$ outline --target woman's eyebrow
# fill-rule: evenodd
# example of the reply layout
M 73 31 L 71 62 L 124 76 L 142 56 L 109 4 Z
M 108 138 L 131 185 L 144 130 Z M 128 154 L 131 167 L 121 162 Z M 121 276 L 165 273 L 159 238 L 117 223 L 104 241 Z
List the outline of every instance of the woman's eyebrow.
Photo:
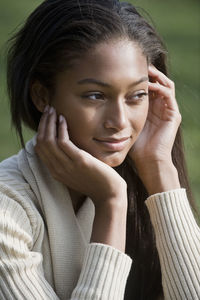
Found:
M 103 87 L 111 88 L 112 86 L 109 84 L 93 78 L 86 78 L 84 79 L 83 79 L 77 82 L 77 83 L 81 85 L 84 84 L 92 84 L 99 85 Z M 147 81 L 150 79 L 146 76 L 145 76 L 143 77 L 137 81 L 132 83 L 132 84 L 129 85 L 129 88 L 137 85 L 142 82 Z

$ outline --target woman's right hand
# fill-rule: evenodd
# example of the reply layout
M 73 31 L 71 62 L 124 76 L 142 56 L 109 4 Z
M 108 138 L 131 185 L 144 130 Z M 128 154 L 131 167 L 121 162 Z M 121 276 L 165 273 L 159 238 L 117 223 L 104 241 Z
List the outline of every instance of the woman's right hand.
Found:
M 94 204 L 95 208 L 95 215 L 91 237 L 91 242 L 96 242 L 110 245 L 125 253 L 126 233 L 127 197 L 127 188 L 126 183 L 120 175 L 112 168 L 94 157 L 87 152 L 80 149 L 70 141 L 68 133 L 66 119 L 61 115 L 57 126 L 57 116 L 54 108 L 46 109 L 42 117 L 38 128 L 37 143 L 35 147 L 36 152 L 47 167 L 54 178 L 64 184 L 68 187 L 90 197 Z
M 63 116 L 59 116 L 59 121 L 57 126 L 57 116 L 54 108 L 47 107 L 41 118 L 40 123 L 38 128 L 37 141 L 35 148 L 35 151 L 47 167 L 54 178 L 64 184 L 68 187 L 90 197 L 94 203 L 96 208 L 108 203 L 113 204 L 112 201 L 120 201 L 120 199 L 124 199 L 123 195 L 126 193 L 126 183 L 123 179 L 114 169 L 97 159 L 85 151 L 80 149 L 72 143 L 69 138 L 66 121 Z M 119 203 L 126 207 L 128 203 Z

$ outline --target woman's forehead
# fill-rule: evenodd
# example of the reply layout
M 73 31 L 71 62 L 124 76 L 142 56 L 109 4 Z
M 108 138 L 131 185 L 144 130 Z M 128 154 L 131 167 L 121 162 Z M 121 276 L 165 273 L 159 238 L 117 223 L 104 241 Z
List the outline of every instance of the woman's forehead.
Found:
M 105 79 L 114 78 L 121 80 L 121 78 L 135 77 L 136 81 L 140 77 L 144 77 L 147 73 L 147 60 L 142 51 L 139 47 L 132 42 L 125 41 L 124 43 L 120 41 L 119 43 L 103 43 L 96 47 L 81 58 L 77 60 L 73 67 L 68 70 L 66 70 L 65 75 L 78 82 L 88 78 L 93 78 L 100 81 L 105 81 Z

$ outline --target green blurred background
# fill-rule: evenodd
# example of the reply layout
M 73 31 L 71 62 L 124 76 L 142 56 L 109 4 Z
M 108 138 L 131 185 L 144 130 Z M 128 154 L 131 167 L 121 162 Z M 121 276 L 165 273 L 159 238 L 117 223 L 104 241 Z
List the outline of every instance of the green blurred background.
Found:
M 199 119 L 200 111 L 200 41 L 200 1 L 198 0 L 136 0 L 131 2 L 146 11 L 140 10 L 155 25 L 159 33 L 161 34 L 169 52 L 169 67 L 171 78 L 176 82 L 176 92 L 177 98 L 183 118 L 182 124 L 185 144 L 186 155 L 190 180 L 195 197 L 200 207 L 200 165 L 199 161 L 200 149 L 200 117 Z M 43 1 L 36 0 L 21 0 L 17 1 L 5 0 L 0 0 L 0 161 L 15 153 L 20 149 L 20 145 L 18 141 L 14 130 L 11 130 L 9 113 L 9 109 L 5 85 L 5 52 L 6 48 L 5 43 L 19 27 L 34 8 Z M 34 134 L 28 130 L 25 130 L 25 139 L 28 139 Z

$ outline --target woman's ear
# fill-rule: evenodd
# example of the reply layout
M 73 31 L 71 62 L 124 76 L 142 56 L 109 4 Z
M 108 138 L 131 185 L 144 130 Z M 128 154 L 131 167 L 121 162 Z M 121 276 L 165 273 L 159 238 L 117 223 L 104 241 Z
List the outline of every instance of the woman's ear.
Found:
M 34 104 L 38 111 L 43 112 L 46 105 L 49 104 L 49 94 L 48 89 L 41 84 L 37 79 L 36 81 L 32 83 L 30 90 L 30 92 L 33 104 Z

